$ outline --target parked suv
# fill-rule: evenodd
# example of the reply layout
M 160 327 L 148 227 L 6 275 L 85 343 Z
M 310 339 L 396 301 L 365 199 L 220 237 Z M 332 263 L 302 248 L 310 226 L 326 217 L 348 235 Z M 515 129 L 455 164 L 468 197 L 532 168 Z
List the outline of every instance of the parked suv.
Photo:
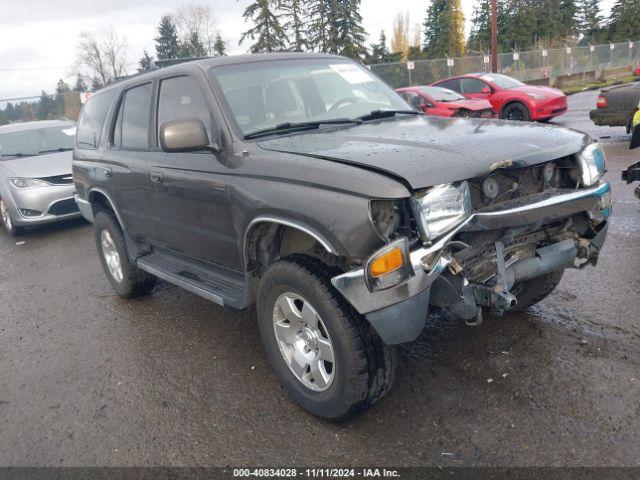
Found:
M 527 307 L 541 300 L 556 287 L 565 269 L 595 264 L 606 234 L 611 205 L 610 185 L 602 179 L 605 169 L 603 150 L 585 134 L 553 127 L 495 120 L 430 118 L 411 109 L 394 91 L 360 65 L 338 56 L 303 54 L 269 54 L 205 60 L 179 65 L 134 77 L 94 94 L 82 110 L 74 153 L 74 176 L 80 210 L 94 223 L 96 245 L 108 280 L 119 295 L 128 299 L 149 293 L 158 277 L 222 305 L 242 310 L 256 304 L 258 326 L 269 363 L 288 394 L 305 409 L 326 419 L 343 420 L 371 406 L 391 388 L 396 364 L 395 345 L 414 340 L 422 330 L 430 311 L 443 309 L 475 325 L 484 317 Z

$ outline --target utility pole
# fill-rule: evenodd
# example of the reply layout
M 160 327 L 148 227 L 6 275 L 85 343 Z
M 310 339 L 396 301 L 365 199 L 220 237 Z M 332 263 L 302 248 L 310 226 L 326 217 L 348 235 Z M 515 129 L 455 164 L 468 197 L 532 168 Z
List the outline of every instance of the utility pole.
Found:
M 497 53 L 498 49 L 497 28 L 497 0 L 491 0 L 491 35 L 492 39 L 491 44 L 491 67 L 493 73 L 497 73 L 498 69 L 498 62 Z

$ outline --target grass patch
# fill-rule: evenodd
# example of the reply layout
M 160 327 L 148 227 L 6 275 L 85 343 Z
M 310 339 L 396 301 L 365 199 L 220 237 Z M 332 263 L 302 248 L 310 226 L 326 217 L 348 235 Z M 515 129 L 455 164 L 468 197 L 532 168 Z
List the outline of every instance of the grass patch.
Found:
M 638 77 L 633 76 L 629 76 L 616 79 L 607 80 L 607 81 L 596 82 L 590 83 L 586 85 L 567 87 L 560 89 L 567 95 L 571 95 L 573 94 L 591 90 L 596 90 L 611 86 L 623 84 L 633 82 L 638 80 Z

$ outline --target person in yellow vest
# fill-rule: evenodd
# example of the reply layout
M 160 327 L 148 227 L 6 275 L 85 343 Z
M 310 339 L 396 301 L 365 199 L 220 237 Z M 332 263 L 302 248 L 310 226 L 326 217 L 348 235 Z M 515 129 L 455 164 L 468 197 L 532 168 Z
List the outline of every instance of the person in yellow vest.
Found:
M 635 114 L 632 123 L 633 127 L 632 130 L 633 132 L 630 146 L 630 150 L 640 146 L 640 103 L 638 109 Z

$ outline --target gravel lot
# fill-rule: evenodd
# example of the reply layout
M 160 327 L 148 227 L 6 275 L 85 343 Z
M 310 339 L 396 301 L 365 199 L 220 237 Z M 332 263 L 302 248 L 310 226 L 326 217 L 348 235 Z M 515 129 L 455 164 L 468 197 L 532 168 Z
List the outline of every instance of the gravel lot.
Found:
M 372 465 L 389 466 L 462 465 L 640 465 L 640 339 L 637 300 L 640 289 L 640 202 L 633 197 L 632 188 L 620 183 L 620 171 L 640 158 L 640 152 L 629 153 L 623 128 L 595 128 L 587 118 L 598 92 L 588 92 L 570 97 L 570 112 L 554 123 L 587 131 L 602 141 L 608 155 L 608 177 L 614 188 L 614 215 L 598 268 L 568 272 L 555 293 L 534 309 L 473 328 L 440 319 L 430 324 L 418 341 L 403 348 L 397 384 L 389 396 L 364 416 L 343 425 L 327 424 L 305 413 L 288 400 L 269 370 L 259 340 L 253 312 L 233 313 L 163 282 L 148 298 L 127 302 L 115 296 L 101 270 L 89 226 L 82 221 L 34 230 L 16 240 L 0 233 L 0 464 L 49 466 L 252 465 Z

